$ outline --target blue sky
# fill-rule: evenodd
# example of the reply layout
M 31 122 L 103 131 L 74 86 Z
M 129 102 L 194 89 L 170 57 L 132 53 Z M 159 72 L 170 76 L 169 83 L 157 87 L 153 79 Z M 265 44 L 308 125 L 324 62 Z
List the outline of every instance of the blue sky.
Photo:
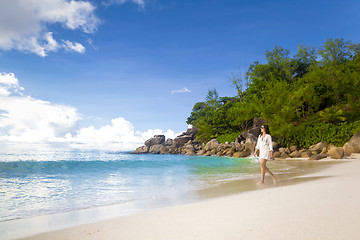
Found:
M 360 1 L 354 1 L 207 1 L 117 0 L 91 1 L 43 0 L 0 0 L 0 87 L 4 93 L 0 100 L 0 141 L 15 143 L 43 143 L 82 148 L 110 148 L 116 150 L 130 150 L 155 133 L 166 133 L 167 138 L 187 129 L 186 119 L 195 103 L 204 100 L 208 90 L 216 88 L 221 96 L 233 96 L 237 93 L 228 80 L 233 72 L 243 71 L 254 61 L 264 62 L 264 52 L 278 45 L 288 49 L 295 55 L 299 43 L 319 48 L 328 38 L 341 38 L 359 43 Z M 43 110 L 45 105 L 52 110 Z

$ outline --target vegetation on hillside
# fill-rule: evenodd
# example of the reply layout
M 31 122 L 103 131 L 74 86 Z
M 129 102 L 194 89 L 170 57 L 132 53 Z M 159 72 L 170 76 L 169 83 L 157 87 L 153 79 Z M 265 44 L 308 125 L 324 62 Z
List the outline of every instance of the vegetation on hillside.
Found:
M 220 97 L 215 89 L 208 91 L 205 101 L 196 103 L 191 113 L 186 122 L 199 129 L 197 136 L 198 140 L 205 141 L 215 138 L 222 142 L 233 141 L 237 135 L 251 127 L 253 117 L 260 117 L 268 121 L 271 133 L 281 143 L 285 145 L 295 144 L 303 147 L 307 147 L 320 141 L 324 141 L 337 145 L 344 144 L 354 134 L 360 130 L 360 45 L 341 39 L 328 39 L 323 46 L 318 49 L 300 45 L 296 54 L 290 57 L 290 51 L 276 45 L 272 51 L 266 51 L 266 63 L 253 62 L 244 75 L 234 74 L 231 80 L 238 93 L 235 97 Z

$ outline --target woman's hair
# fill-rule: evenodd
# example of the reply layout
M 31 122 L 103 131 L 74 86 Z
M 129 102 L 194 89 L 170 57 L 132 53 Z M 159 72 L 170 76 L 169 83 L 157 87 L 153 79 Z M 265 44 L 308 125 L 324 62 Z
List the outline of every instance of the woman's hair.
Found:
M 263 125 L 265 129 L 266 134 L 270 134 L 269 128 L 268 125 Z

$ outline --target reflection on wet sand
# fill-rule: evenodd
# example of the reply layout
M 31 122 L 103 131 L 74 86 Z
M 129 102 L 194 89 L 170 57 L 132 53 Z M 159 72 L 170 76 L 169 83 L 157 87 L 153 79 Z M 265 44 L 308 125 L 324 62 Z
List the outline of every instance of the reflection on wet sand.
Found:
M 199 199 L 204 199 L 218 197 L 235 194 L 243 192 L 256 190 L 265 188 L 278 187 L 301 183 L 309 181 L 321 179 L 326 177 L 307 177 L 303 175 L 312 173 L 328 167 L 334 164 L 343 162 L 339 161 L 327 161 L 287 160 L 276 160 L 268 163 L 268 167 L 274 172 L 277 181 L 274 185 L 271 179 L 267 174 L 265 180 L 265 185 L 256 185 L 259 180 L 259 177 L 232 181 L 224 183 L 204 189 L 197 191 L 197 195 Z

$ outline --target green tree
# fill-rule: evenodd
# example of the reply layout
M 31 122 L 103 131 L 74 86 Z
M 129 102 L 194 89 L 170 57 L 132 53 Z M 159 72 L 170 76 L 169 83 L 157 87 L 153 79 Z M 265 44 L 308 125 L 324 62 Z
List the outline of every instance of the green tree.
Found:
M 321 61 L 325 66 L 328 65 L 339 65 L 343 63 L 357 55 L 358 55 L 360 46 L 359 44 L 354 44 L 350 41 L 346 41 L 345 42 L 343 38 L 337 39 L 335 39 L 329 38 L 325 43 L 323 47 L 318 50 L 319 54 L 322 59 Z

